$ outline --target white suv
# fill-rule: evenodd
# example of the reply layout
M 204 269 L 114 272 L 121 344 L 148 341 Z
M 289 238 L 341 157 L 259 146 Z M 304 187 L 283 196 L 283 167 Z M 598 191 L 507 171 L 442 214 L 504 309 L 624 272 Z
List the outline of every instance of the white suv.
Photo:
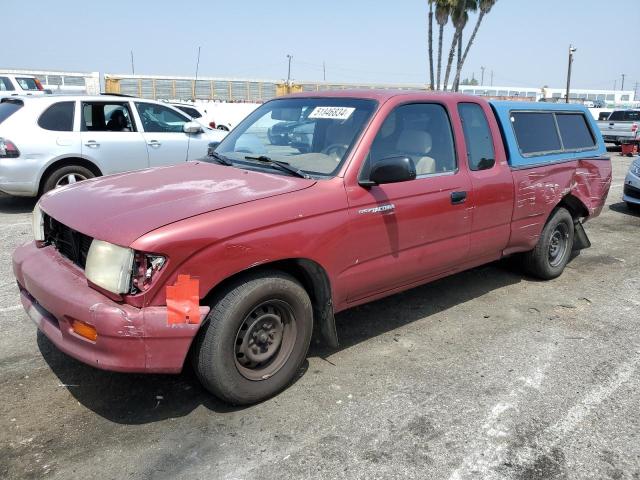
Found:
M 0 101 L 0 192 L 17 196 L 36 196 L 60 186 L 97 176 L 158 166 L 165 166 L 206 157 L 209 142 L 219 142 L 227 133 L 205 127 L 170 105 L 150 100 L 113 95 L 85 96 L 67 96 L 47 95 L 34 97 L 21 96 L 5 98 Z
M 17 75 L 0 72 L 0 99 L 11 96 L 22 95 L 41 95 L 52 92 L 45 90 L 42 84 L 36 77 L 28 75 Z

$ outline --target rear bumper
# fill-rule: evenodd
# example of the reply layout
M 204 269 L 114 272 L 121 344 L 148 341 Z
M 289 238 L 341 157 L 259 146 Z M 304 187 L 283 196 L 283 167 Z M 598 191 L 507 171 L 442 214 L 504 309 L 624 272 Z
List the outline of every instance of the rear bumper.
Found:
M 38 181 L 39 173 L 42 168 L 42 162 L 21 157 L 16 158 L 8 158 L 0 159 L 0 192 L 15 196 L 23 196 L 32 197 L 38 195 Z
M 179 373 L 182 369 L 186 355 L 200 325 L 193 324 L 167 325 L 167 307 L 149 307 L 140 309 L 115 302 L 89 287 L 81 270 L 59 255 L 53 247 L 37 248 L 33 242 L 19 247 L 13 254 L 13 269 L 20 288 L 21 300 L 26 312 L 38 327 L 61 351 L 82 362 L 101 369 L 124 372 Z M 98 335 L 95 343 L 76 334 L 70 326 L 74 318 L 95 327 Z M 209 311 L 209 307 L 201 307 L 200 314 L 202 320 Z

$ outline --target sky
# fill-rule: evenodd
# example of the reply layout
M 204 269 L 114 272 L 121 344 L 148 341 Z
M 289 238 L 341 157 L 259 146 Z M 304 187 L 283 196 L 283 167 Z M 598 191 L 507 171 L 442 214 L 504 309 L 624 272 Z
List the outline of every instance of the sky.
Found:
M 56 0 L 31 0 L 27 9 L 24 0 L 0 0 L 0 15 L 3 19 L 0 31 L 0 68 L 20 68 L 131 74 L 131 49 L 137 74 L 194 76 L 198 50 L 201 46 L 200 76 L 281 80 L 287 77 L 287 54 L 292 55 L 291 77 L 296 81 L 322 81 L 325 62 L 327 82 L 428 83 L 427 24 L 427 0 L 355 0 L 279 1 L 249 0 L 176 2 L 164 0 Z M 620 88 L 625 73 L 625 90 L 631 90 L 640 79 L 639 41 L 640 19 L 640 0 L 539 0 L 535 2 L 520 0 L 497 0 L 493 9 L 484 19 L 466 62 L 462 77 L 481 77 L 481 66 L 485 67 L 484 85 L 490 84 L 492 70 L 494 85 L 540 87 L 544 85 L 560 88 L 566 84 L 568 48 L 571 43 L 577 48 L 573 63 L 572 87 L 602 89 Z M 444 43 L 445 58 L 450 45 L 451 28 L 449 24 Z M 476 18 L 473 14 L 465 31 L 465 39 L 469 37 Z M 437 47 L 437 29 L 433 41 Z

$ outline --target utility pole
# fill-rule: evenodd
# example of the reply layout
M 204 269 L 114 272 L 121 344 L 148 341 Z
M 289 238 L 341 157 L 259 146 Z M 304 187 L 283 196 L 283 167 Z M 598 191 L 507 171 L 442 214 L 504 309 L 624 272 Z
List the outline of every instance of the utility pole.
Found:
M 571 44 L 569 47 L 568 71 L 567 75 L 566 96 L 566 103 L 569 103 L 570 88 L 571 74 L 573 60 L 573 56 L 576 50 Z
M 637 91 L 638 91 L 639 82 L 638 84 L 637 80 L 634 86 L 634 102 L 637 99 L 638 95 Z
M 323 81 L 326 81 L 326 68 L 325 61 L 323 61 Z
M 622 73 L 621 76 L 622 77 L 621 90 L 622 92 L 624 89 L 624 83 L 626 74 Z
M 614 80 L 613 90 L 616 91 L 617 87 L 617 80 Z
M 132 50 L 130 51 L 131 63 L 132 75 L 135 75 L 134 58 L 133 52 Z
M 200 59 L 201 47 L 200 46 L 198 47 L 197 60 L 195 74 L 195 80 L 193 84 L 192 96 L 192 100 L 194 103 L 197 97 L 197 85 L 199 69 L 199 63 Z
M 492 69 L 491 71 L 491 77 L 490 86 L 493 87 L 494 73 Z
M 483 86 L 484 82 L 484 77 L 485 67 L 483 66 L 481 66 L 481 81 L 480 85 Z
M 291 76 L 291 65 L 292 55 L 288 54 L 286 56 L 288 59 L 288 67 L 287 82 L 288 86 L 290 84 Z

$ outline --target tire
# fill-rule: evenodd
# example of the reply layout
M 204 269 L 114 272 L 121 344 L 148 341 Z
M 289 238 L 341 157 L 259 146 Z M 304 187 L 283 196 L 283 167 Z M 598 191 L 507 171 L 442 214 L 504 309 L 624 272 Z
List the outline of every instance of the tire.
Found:
M 217 125 L 217 129 L 223 131 L 227 131 L 228 133 L 229 129 L 228 127 L 223 125 L 219 125 L 218 127 Z
M 558 208 L 550 217 L 542 232 L 535 248 L 524 254 L 523 263 L 526 272 L 535 277 L 545 280 L 549 280 L 560 276 L 569 260 L 572 252 L 574 239 L 574 231 L 573 216 L 564 208 Z
M 76 165 L 67 165 L 51 172 L 43 183 L 42 192 L 43 194 L 58 187 L 95 177 L 94 173 L 82 166 Z M 70 181 L 71 177 L 73 177 L 76 181 Z
M 276 271 L 263 271 L 244 276 L 219 293 L 211 306 L 211 310 L 197 337 L 192 359 L 196 373 L 205 388 L 222 400 L 234 405 L 252 404 L 266 399 L 278 393 L 292 382 L 306 357 L 313 327 L 313 314 L 311 301 L 305 289 L 290 275 Z

